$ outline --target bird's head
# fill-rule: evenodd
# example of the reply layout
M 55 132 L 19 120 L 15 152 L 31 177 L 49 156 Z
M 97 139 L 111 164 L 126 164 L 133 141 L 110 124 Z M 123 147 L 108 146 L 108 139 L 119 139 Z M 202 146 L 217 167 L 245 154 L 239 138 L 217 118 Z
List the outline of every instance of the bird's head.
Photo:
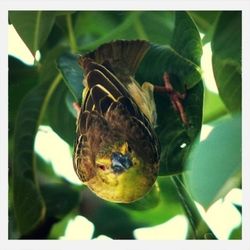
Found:
M 158 166 L 146 163 L 143 158 L 139 157 L 133 149 L 129 145 L 126 141 L 125 142 L 117 143 L 107 148 L 103 148 L 97 153 L 95 161 L 95 176 L 88 181 L 87 184 L 90 189 L 100 197 L 109 201 L 127 203 L 132 202 L 141 198 L 150 191 L 157 177 L 157 170 Z

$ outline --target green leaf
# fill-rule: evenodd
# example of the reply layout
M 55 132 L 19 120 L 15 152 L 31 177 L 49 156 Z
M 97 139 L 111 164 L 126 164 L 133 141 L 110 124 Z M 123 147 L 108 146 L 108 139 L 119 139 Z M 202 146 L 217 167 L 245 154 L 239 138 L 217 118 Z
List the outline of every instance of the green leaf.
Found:
M 52 96 L 48 105 L 49 107 L 47 114 L 48 122 L 51 128 L 65 141 L 71 146 L 73 146 L 75 139 L 76 119 L 73 115 L 69 110 L 67 106 L 67 97 L 69 93 L 68 89 L 67 88 L 64 84 L 60 84 L 54 92 Z M 71 106 L 72 106 L 73 101 L 72 99 Z
M 85 43 L 92 42 L 96 39 L 101 36 L 107 35 L 110 31 L 114 29 L 122 23 L 125 16 L 122 14 L 125 12 L 119 12 L 107 11 L 103 12 L 97 11 L 87 11 L 83 12 L 78 12 L 77 15 L 74 27 L 74 31 L 80 46 L 85 42 Z
M 138 38 L 138 34 L 135 31 L 133 26 L 137 17 L 142 13 L 140 12 L 135 11 L 133 12 L 121 12 L 116 15 L 121 17 L 118 24 L 114 28 L 110 30 L 109 28 L 105 29 L 106 31 L 105 35 L 100 36 L 99 35 L 97 39 L 93 39 L 93 37 L 90 37 L 90 41 L 86 42 L 85 40 L 81 40 L 79 46 L 80 51 L 84 53 L 87 51 L 95 49 L 102 44 L 105 43 L 109 42 L 113 40 L 124 39 L 133 39 Z M 116 14 L 118 12 L 115 12 L 115 16 Z
M 242 225 L 237 226 L 239 227 L 234 228 L 230 234 L 229 239 L 232 240 L 238 240 L 242 239 Z
M 61 219 L 72 211 L 77 205 L 79 201 L 79 192 L 73 189 L 71 185 L 70 184 L 62 183 L 51 183 L 53 184 L 49 184 L 41 185 L 41 191 L 46 205 L 47 211 L 46 216 Z
M 156 130 L 159 139 L 161 144 L 160 175 L 168 175 L 175 174 L 183 172 L 186 160 L 191 146 L 199 132 L 201 127 L 202 117 L 203 93 L 203 86 L 201 82 L 195 86 L 187 91 L 186 97 L 183 103 L 187 116 L 189 120 L 189 126 L 185 127 L 180 120 L 179 114 L 175 111 L 173 107 L 167 94 L 162 94 L 155 97 L 157 112 L 158 120 Z
M 44 53 L 40 61 L 41 65 L 39 68 L 39 82 L 41 83 L 49 81 L 53 81 L 53 80 L 56 76 L 58 73 L 58 71 L 56 67 L 56 62 L 59 56 L 68 51 L 68 49 L 67 47 L 58 45 L 58 46 L 55 47 L 51 49 L 47 49 L 46 52 L 47 53 Z
M 214 30 L 215 24 L 217 19 L 220 14 L 220 11 L 190 11 L 188 12 L 193 19 L 199 30 L 199 31 L 205 35 L 202 40 L 203 45 L 211 41 Z
M 15 124 L 16 117 L 20 103 L 29 90 L 29 89 L 33 87 L 37 84 L 38 80 L 38 73 L 35 67 L 33 66 L 28 66 L 19 60 L 11 56 L 9 56 L 8 64 L 9 68 L 9 100 L 11 100 L 11 102 L 9 102 L 9 135 L 12 137 Z
M 53 90 L 60 81 L 61 77 L 57 77 L 50 87 L 50 82 L 38 85 L 34 88 L 26 95 L 21 104 L 19 110 L 16 120 L 16 124 L 14 136 L 15 144 L 14 144 L 13 167 L 13 188 L 14 210 L 17 221 L 21 234 L 25 235 L 34 229 L 44 219 L 45 211 L 45 205 L 39 189 L 36 174 L 34 152 L 34 141 L 37 129 L 43 115 L 49 99 Z
M 57 66 L 59 70 L 62 74 L 67 85 L 76 102 L 82 103 L 81 102 L 83 86 L 83 72 L 79 64 L 78 63 L 78 56 L 70 54 L 64 54 L 58 58 L 57 65 Z
M 206 208 L 207 208 L 218 199 L 223 197 L 233 188 L 238 186 L 241 180 L 241 116 L 238 115 L 234 117 L 220 120 L 211 125 L 215 126 L 211 133 L 208 135 L 207 139 L 200 142 L 198 141 L 193 147 L 188 159 L 187 170 L 187 185 L 194 199 L 200 203 Z
M 198 65 L 200 65 L 200 60 L 202 53 L 202 46 L 199 33 L 194 23 L 190 17 L 186 12 L 181 11 L 177 11 L 176 13 L 175 20 L 175 27 L 173 36 L 171 44 L 172 46 L 180 55 L 194 63 Z
M 138 209 L 139 210 L 131 210 L 131 208 L 126 208 L 126 206 L 122 206 L 123 209 L 128 213 L 132 220 L 136 223 L 142 224 L 144 226 L 152 226 L 165 222 L 175 216 L 179 214 L 183 214 L 183 210 L 179 201 L 179 197 L 176 190 L 171 181 L 169 177 L 158 177 L 158 181 L 160 192 L 160 201 L 157 206 L 143 211 Z
M 223 101 L 230 112 L 239 112 L 241 109 L 241 42 L 242 33 L 241 28 L 241 12 L 237 11 L 226 11 L 221 13 L 213 36 L 212 43 L 212 48 L 213 56 L 212 58 L 214 75 L 220 95 Z
M 75 32 L 80 50 L 84 53 L 88 50 L 96 49 L 99 46 L 104 43 L 120 39 L 132 40 L 135 39 L 141 39 L 150 41 L 154 43 L 163 44 L 170 44 L 174 27 L 174 12 L 159 11 L 155 12 L 149 11 L 129 11 L 115 12 L 111 11 L 103 12 L 97 12 L 80 12 L 76 19 Z M 92 21 L 96 19 L 96 22 Z M 97 21 L 98 25 L 96 25 Z
M 143 83 L 144 81 L 148 81 L 156 85 L 162 85 L 163 81 L 163 73 L 166 72 L 178 78 L 179 84 L 176 80 L 175 86 L 180 92 L 184 92 L 186 88 L 190 88 L 199 82 L 201 78 L 200 69 L 198 66 L 189 60 L 181 56 L 174 49 L 167 45 L 164 46 L 160 45 L 151 44 L 150 48 L 143 59 L 136 73 L 136 79 L 138 79 L 139 83 Z
M 46 40 L 53 26 L 55 19 L 55 13 L 51 11 L 9 11 L 9 17 L 11 22 L 22 39 L 34 56 L 37 50 L 39 50 Z
M 75 217 L 77 215 L 73 212 L 67 215 L 61 220 L 53 225 L 51 231 L 50 229 L 49 239 L 58 239 L 65 234 L 65 231 L 68 225 L 69 221 Z
M 155 98 L 157 114 L 157 121 L 156 132 L 160 141 L 161 145 L 160 175 L 166 175 L 183 172 L 185 162 L 189 152 L 189 149 L 200 130 L 202 121 L 203 93 L 203 85 L 201 79 L 200 70 L 198 65 L 191 61 L 192 60 L 199 64 L 201 53 L 201 44 L 199 34 L 193 22 L 185 12 L 177 12 L 175 22 L 175 26 L 172 44 L 176 50 L 168 46 L 163 46 L 153 45 L 143 59 L 136 73 L 136 78 L 139 83 L 148 81 L 156 85 L 162 85 L 163 81 L 162 77 L 164 72 L 169 72 L 171 82 L 175 90 L 187 94 L 182 104 L 189 120 L 189 124 L 186 128 L 182 122 L 178 113 L 174 109 L 168 94 L 166 93 L 155 93 Z M 186 56 L 190 59 L 188 59 L 182 56 Z
M 21 234 L 26 234 L 33 230 L 44 218 L 45 214 L 45 207 L 43 199 L 40 192 L 35 174 L 34 163 L 34 155 L 33 151 L 34 147 L 34 140 L 37 129 L 40 112 L 40 109 L 45 98 L 48 85 L 39 85 L 31 90 L 22 101 L 16 121 L 15 133 L 14 136 L 15 140 L 13 162 L 13 187 L 14 209 L 17 222 Z
M 190 11 L 188 12 L 195 22 L 197 26 L 199 29 L 199 31 L 205 34 L 211 29 L 216 21 L 217 16 L 220 14 L 220 11 Z
M 172 38 L 174 27 L 175 12 L 173 11 L 165 12 L 167 11 L 143 11 L 135 20 L 135 22 L 133 26 L 137 37 L 134 37 L 134 39 L 138 39 L 138 38 L 147 40 L 153 43 L 165 45 L 166 44 L 170 44 Z
M 228 113 L 227 109 L 226 108 L 219 95 L 216 93 L 210 91 L 206 88 L 205 87 L 204 96 L 203 117 L 203 123 L 207 123 L 217 119 L 224 115 Z

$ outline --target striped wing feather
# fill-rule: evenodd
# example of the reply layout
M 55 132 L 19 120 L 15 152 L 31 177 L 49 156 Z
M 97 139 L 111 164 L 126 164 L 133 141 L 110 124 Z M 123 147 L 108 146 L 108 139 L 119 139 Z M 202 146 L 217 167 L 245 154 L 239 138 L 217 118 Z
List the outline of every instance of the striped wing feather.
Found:
M 115 56 L 121 49 L 123 54 L 131 52 L 130 50 L 126 50 L 123 42 L 119 42 L 114 45 L 105 45 L 98 49 L 96 54 L 91 53 L 84 57 L 82 57 L 80 62 L 86 74 L 85 81 L 87 91 L 84 98 L 77 124 L 77 138 L 75 146 L 75 157 L 74 166 L 79 177 L 84 181 L 91 179 L 95 172 L 95 155 L 102 146 L 108 142 L 113 144 L 118 137 L 127 141 L 132 149 L 146 162 L 151 163 L 156 163 L 159 159 L 159 143 L 151 124 L 131 97 L 126 87 L 117 76 L 116 71 L 118 67 L 114 67 L 116 70 L 108 69 L 100 63 L 107 65 L 107 57 L 108 59 L 108 65 L 115 66 L 111 63 L 115 61 L 119 62 L 120 58 Z M 136 57 L 136 62 L 128 69 L 132 72 L 136 67 L 147 47 L 147 43 L 136 42 L 132 44 L 132 54 L 136 54 L 136 48 L 140 45 L 139 53 Z M 111 60 L 108 52 L 111 53 Z M 95 58 L 96 62 L 90 58 Z M 83 160 L 87 160 L 87 165 Z

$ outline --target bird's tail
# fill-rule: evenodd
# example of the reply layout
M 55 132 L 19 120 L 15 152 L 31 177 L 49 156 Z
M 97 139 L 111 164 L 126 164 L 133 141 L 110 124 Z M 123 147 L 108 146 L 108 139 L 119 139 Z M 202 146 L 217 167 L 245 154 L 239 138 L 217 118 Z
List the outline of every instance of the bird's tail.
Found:
M 150 43 L 146 41 L 142 40 L 134 40 L 130 41 L 122 40 L 118 40 L 113 42 L 107 43 L 102 45 L 94 51 L 87 54 L 83 57 L 91 58 L 96 62 L 103 65 L 116 75 L 121 81 L 125 80 L 126 81 L 129 76 L 134 76 L 135 73 L 139 65 L 146 53 L 150 47 Z

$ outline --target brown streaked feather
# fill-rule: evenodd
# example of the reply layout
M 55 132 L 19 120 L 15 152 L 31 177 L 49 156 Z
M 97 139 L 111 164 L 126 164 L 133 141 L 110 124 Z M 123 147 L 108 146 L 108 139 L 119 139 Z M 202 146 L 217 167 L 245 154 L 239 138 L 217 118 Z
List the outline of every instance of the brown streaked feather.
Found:
M 134 75 L 136 71 L 138 66 L 146 53 L 150 47 L 150 43 L 146 41 L 141 40 L 127 41 L 123 40 L 120 40 L 102 45 L 93 52 L 87 54 L 84 56 L 91 58 L 95 61 L 100 64 L 109 64 L 113 69 L 109 69 L 114 72 L 118 79 L 125 83 L 130 81 L 129 77 Z
M 134 151 L 144 162 L 152 164 L 157 168 L 157 164 L 159 160 L 159 143 L 149 119 L 145 115 L 130 95 L 127 86 L 131 81 L 131 76 L 133 76 L 140 62 L 150 46 L 146 41 L 117 41 L 112 43 L 101 46 L 94 52 L 88 54 L 81 58 L 81 64 L 86 74 L 85 83 L 86 81 L 86 91 L 77 124 L 77 138 L 74 151 L 74 167 L 80 179 L 84 181 L 88 181 L 96 175 L 96 169 L 95 160 L 96 156 L 100 150 L 115 143 L 119 140 L 126 141 Z M 152 169 L 152 171 L 157 171 L 157 169 Z
M 88 73 L 96 70 L 102 73 L 112 84 L 113 85 L 118 89 L 121 94 L 127 96 L 127 90 L 123 85 L 118 79 L 112 71 L 111 67 L 110 65 L 110 69 L 108 69 L 102 65 L 93 61 L 93 59 L 91 59 L 85 56 L 81 56 L 79 60 L 80 62 L 80 64 L 84 70 L 86 75 L 88 75 Z
M 117 102 L 118 103 L 113 103 L 109 110 L 106 113 L 105 117 L 112 128 L 122 134 L 129 143 L 129 144 L 138 155 L 147 162 L 152 163 L 156 163 L 159 159 L 159 146 L 159 142 L 152 127 L 146 127 L 143 122 L 142 122 L 134 116 L 131 115 L 125 106 L 121 103 Z
M 90 72 L 89 72 L 86 78 L 87 80 L 88 86 L 90 89 L 97 85 L 98 84 L 102 86 L 106 91 L 106 92 L 110 94 L 110 96 L 114 97 L 114 99 L 116 99 L 123 94 L 118 90 L 118 88 L 112 82 L 111 80 L 106 77 L 103 73 L 96 69 Z
M 113 102 L 113 100 L 108 96 L 106 96 L 102 98 L 99 103 L 99 110 L 100 110 L 102 115 L 104 116 L 106 112 L 110 106 Z

